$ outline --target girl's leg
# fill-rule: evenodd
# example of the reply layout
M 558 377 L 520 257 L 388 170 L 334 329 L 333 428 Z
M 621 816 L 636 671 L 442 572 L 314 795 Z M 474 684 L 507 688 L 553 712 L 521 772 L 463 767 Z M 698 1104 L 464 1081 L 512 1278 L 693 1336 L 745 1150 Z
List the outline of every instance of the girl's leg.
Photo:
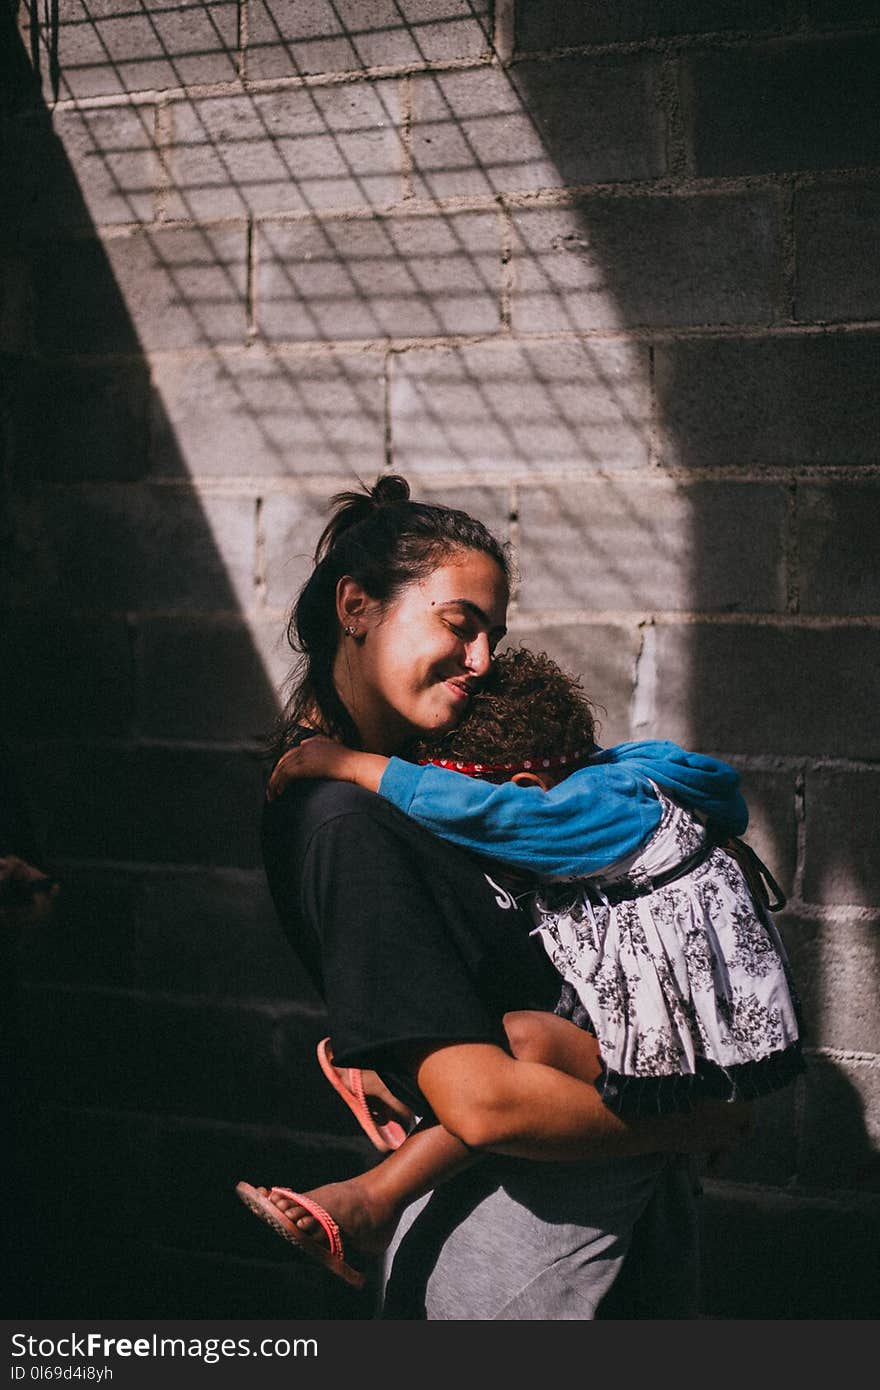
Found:
M 533 1011 L 507 1012 L 503 1020 L 512 1055 L 519 1060 L 541 1063 L 592 1084 L 599 1077 L 601 1069 L 597 1039 L 568 1020 L 548 1013 Z
M 349 1240 L 366 1253 L 381 1253 L 388 1247 L 403 1211 L 410 1203 L 472 1164 L 476 1159 L 461 1142 L 437 1124 L 414 1130 L 399 1148 L 373 1167 L 351 1179 L 317 1188 L 306 1194 L 329 1212 Z M 303 1208 L 274 1190 L 259 1189 L 303 1231 L 320 1242 L 327 1240 L 318 1222 Z
M 306 1194 L 328 1211 L 351 1242 L 367 1253 L 382 1253 L 388 1246 L 403 1212 L 410 1203 L 470 1166 L 477 1157 L 462 1143 L 437 1124 L 416 1128 L 399 1148 L 374 1167 L 351 1179 L 315 1189 Z M 600 1075 L 596 1039 L 568 1021 L 546 1013 L 521 1011 L 508 1013 L 503 1020 L 512 1053 L 518 1060 L 540 1062 L 591 1083 Z M 269 1190 L 270 1200 L 306 1233 L 320 1241 L 327 1239 L 313 1216 L 289 1198 Z

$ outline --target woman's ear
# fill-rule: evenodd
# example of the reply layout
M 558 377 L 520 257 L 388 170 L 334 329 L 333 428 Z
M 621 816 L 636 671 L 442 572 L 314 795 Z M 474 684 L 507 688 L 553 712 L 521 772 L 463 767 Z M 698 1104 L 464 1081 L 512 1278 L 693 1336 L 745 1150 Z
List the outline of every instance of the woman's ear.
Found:
M 509 780 L 519 786 L 536 786 L 546 791 L 549 790 L 549 781 L 539 774 L 531 771 L 524 771 L 514 774 Z
M 362 629 L 365 621 L 375 609 L 376 603 L 367 593 L 363 586 L 351 576 L 345 575 L 338 580 L 336 591 L 336 608 L 338 620 L 344 631 L 352 629 L 356 632 Z

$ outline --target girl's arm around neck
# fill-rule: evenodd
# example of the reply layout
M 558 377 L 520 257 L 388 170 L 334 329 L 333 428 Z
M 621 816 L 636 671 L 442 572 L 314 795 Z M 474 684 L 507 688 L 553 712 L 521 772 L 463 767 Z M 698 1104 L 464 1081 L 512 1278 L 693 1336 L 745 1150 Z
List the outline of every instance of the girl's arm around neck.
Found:
M 376 793 L 389 760 L 383 756 L 350 749 L 338 742 L 323 735 L 315 735 L 289 750 L 279 759 L 270 776 L 267 788 L 267 799 L 276 800 L 293 780 L 322 778 L 351 782 Z
M 432 832 L 467 849 L 545 878 L 588 876 L 638 849 L 660 821 L 661 809 L 648 778 L 616 765 L 590 766 L 572 774 L 547 792 L 533 786 L 519 786 L 510 782 L 497 785 L 434 766 L 421 767 L 391 757 L 378 789 L 381 795 Z

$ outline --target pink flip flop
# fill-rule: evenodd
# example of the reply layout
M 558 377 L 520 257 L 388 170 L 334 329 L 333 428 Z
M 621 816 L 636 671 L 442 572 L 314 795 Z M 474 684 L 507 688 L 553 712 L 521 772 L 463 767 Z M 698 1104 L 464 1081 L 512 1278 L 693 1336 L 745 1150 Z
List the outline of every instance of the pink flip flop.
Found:
M 379 1125 L 370 1112 L 369 1106 L 365 1096 L 361 1071 L 356 1068 L 334 1068 L 330 1037 L 323 1039 L 317 1046 L 318 1061 L 325 1076 L 355 1116 L 361 1127 L 379 1151 L 387 1153 L 399 1148 L 407 1136 L 407 1130 L 393 1119 Z
M 323 1246 L 305 1233 L 269 1200 L 248 1183 L 239 1182 L 235 1188 L 239 1198 L 252 1212 L 269 1225 L 280 1235 L 349 1284 L 359 1289 L 365 1285 L 365 1277 L 346 1262 L 342 1238 L 338 1225 L 329 1213 L 312 1199 L 286 1188 L 272 1187 L 273 1191 L 299 1204 L 317 1220 L 327 1236 L 329 1245 Z

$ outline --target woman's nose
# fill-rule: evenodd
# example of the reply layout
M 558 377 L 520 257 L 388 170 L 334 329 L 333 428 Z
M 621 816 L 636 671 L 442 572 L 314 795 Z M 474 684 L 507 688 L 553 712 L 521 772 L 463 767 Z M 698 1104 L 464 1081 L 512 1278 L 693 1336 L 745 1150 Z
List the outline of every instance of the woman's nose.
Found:
M 480 632 L 466 647 L 466 662 L 468 669 L 478 676 L 483 676 L 489 673 L 492 657 L 487 634 Z

